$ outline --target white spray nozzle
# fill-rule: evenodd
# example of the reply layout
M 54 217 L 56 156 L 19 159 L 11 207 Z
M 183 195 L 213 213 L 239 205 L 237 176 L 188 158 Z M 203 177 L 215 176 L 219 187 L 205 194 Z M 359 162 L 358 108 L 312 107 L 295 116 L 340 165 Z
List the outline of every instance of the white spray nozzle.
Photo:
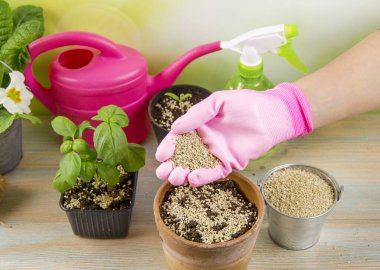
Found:
M 260 54 L 270 51 L 282 45 L 286 44 L 285 27 L 286 25 L 283 24 L 279 25 L 260 28 L 252 30 L 241 35 L 229 41 L 222 41 L 220 45 L 222 49 L 229 49 L 237 52 L 242 54 L 244 47 L 248 46 L 252 46 L 256 48 L 257 52 Z
M 247 66 L 256 66 L 260 64 L 261 64 L 262 60 L 261 56 L 255 48 L 256 47 L 250 46 L 245 46 L 242 51 L 242 53 L 240 59 L 241 63 Z
M 247 66 L 256 66 L 262 62 L 261 55 L 267 52 L 274 53 L 286 58 L 289 62 L 291 64 L 303 72 L 307 72 L 307 68 L 296 55 L 292 49 L 288 39 L 298 35 L 298 31 L 297 26 L 292 26 L 283 24 L 255 29 L 245 33 L 229 41 L 222 41 L 219 46 L 223 49 L 229 49 L 241 54 L 241 63 Z

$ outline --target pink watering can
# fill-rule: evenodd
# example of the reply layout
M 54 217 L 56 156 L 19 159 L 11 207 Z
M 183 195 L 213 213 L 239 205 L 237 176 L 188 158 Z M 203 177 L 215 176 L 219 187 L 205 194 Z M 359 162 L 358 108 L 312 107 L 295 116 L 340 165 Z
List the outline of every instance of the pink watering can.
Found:
M 229 48 L 232 41 L 224 42 L 219 41 L 199 46 L 187 52 L 155 76 L 148 75 L 147 62 L 139 52 L 129 47 L 117 44 L 99 35 L 86 32 L 64 32 L 43 37 L 31 43 L 28 47 L 31 59 L 25 70 L 26 83 L 38 99 L 55 115 L 63 115 L 69 118 L 77 124 L 85 120 L 91 119 L 102 106 L 112 104 L 123 108 L 130 118 L 130 124 L 125 130 L 129 141 L 138 143 L 143 141 L 149 133 L 150 125 L 147 110 L 149 100 L 156 92 L 173 84 L 180 73 L 190 62 L 203 55 L 217 51 L 223 48 Z M 50 50 L 70 45 L 77 45 L 58 54 L 51 63 L 49 74 L 51 85 L 51 89 L 46 89 L 36 80 L 32 70 L 33 60 L 41 54 Z M 87 134 L 86 140 L 92 143 L 92 134 Z M 241 35 L 235 39 L 240 41 L 242 37 L 247 38 L 248 36 Z
M 149 133 L 150 125 L 147 110 L 147 105 L 152 95 L 173 83 L 183 69 L 193 60 L 204 55 L 221 49 L 219 41 L 197 47 L 189 51 L 167 67 L 161 72 L 154 76 L 148 75 L 147 62 L 139 52 L 131 48 L 117 44 L 101 36 L 86 32 L 64 32 L 43 37 L 31 43 L 28 47 L 32 62 L 27 65 L 25 72 L 26 83 L 37 98 L 55 115 L 63 115 L 69 118 L 77 124 L 94 116 L 99 108 L 105 105 L 113 104 L 123 108 L 130 118 L 130 124 L 125 130 L 129 141 L 138 143 L 143 141 Z M 50 50 L 71 45 L 80 45 L 68 49 L 58 54 L 51 63 L 49 74 L 51 85 L 51 89 L 46 89 L 36 80 L 32 70 L 33 60 L 41 54 Z M 91 133 L 85 140 L 92 142 Z

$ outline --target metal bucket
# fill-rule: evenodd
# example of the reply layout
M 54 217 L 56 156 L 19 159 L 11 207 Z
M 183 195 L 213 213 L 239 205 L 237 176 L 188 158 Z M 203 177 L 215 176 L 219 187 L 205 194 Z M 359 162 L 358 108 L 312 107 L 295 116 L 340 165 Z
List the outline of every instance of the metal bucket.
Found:
M 13 123 L 7 130 L 0 134 L 0 174 L 5 174 L 10 172 L 17 167 L 20 162 L 22 158 L 22 123 L 21 119 L 16 119 Z
M 259 186 L 267 206 L 267 216 L 269 224 L 269 234 L 271 238 L 275 243 L 284 248 L 294 250 L 300 250 L 307 249 L 313 246 L 318 242 L 321 230 L 325 220 L 336 204 L 340 200 L 343 189 L 332 176 L 322 170 L 311 166 L 299 164 L 286 164 L 274 168 L 268 172 L 266 174 L 259 182 Z M 329 209 L 320 215 L 312 217 L 293 217 L 282 213 L 275 209 L 266 199 L 264 186 L 266 181 L 274 172 L 288 168 L 292 168 L 301 169 L 316 174 L 330 184 L 333 188 L 335 197 L 333 203 Z

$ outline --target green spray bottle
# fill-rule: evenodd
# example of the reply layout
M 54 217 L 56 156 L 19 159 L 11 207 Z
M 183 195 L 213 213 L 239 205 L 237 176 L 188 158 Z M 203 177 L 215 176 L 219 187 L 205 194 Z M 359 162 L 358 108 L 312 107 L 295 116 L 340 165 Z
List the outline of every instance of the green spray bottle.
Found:
M 261 55 L 267 52 L 273 53 L 283 57 L 292 65 L 304 74 L 308 73 L 308 69 L 302 62 L 296 54 L 291 46 L 290 39 L 298 35 L 298 27 L 295 25 L 285 25 L 283 24 L 255 29 L 233 39 L 233 40 L 221 42 L 221 47 L 224 49 L 230 49 L 241 54 L 238 66 L 238 73 L 231 77 L 227 82 L 224 88 L 228 90 L 239 89 L 252 89 L 260 91 L 273 88 L 273 83 L 263 74 L 263 61 Z

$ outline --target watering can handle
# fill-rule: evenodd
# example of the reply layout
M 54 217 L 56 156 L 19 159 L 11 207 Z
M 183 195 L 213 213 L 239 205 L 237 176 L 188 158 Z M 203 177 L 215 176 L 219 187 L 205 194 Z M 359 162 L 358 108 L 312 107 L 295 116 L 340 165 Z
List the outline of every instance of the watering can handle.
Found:
M 54 114 L 57 112 L 52 98 L 48 92 L 49 90 L 43 87 L 36 79 L 33 73 L 32 66 L 34 60 L 41 54 L 50 50 L 56 49 L 61 47 L 73 45 L 80 45 L 98 49 L 104 57 L 115 58 L 122 58 L 123 54 L 115 43 L 99 35 L 87 32 L 74 31 L 72 32 L 67 32 L 59 33 L 43 37 L 29 44 L 28 49 L 31 58 L 31 62 L 27 64 L 25 71 L 26 83 L 38 99 Z
M 50 50 L 65 46 L 76 45 L 80 45 L 94 48 L 99 50 L 104 57 L 111 57 L 122 58 L 123 55 L 118 46 L 113 42 L 99 35 L 87 32 L 73 31 L 71 32 L 67 32 L 59 33 L 43 37 L 31 43 L 28 47 L 31 58 L 33 61 L 40 54 Z

